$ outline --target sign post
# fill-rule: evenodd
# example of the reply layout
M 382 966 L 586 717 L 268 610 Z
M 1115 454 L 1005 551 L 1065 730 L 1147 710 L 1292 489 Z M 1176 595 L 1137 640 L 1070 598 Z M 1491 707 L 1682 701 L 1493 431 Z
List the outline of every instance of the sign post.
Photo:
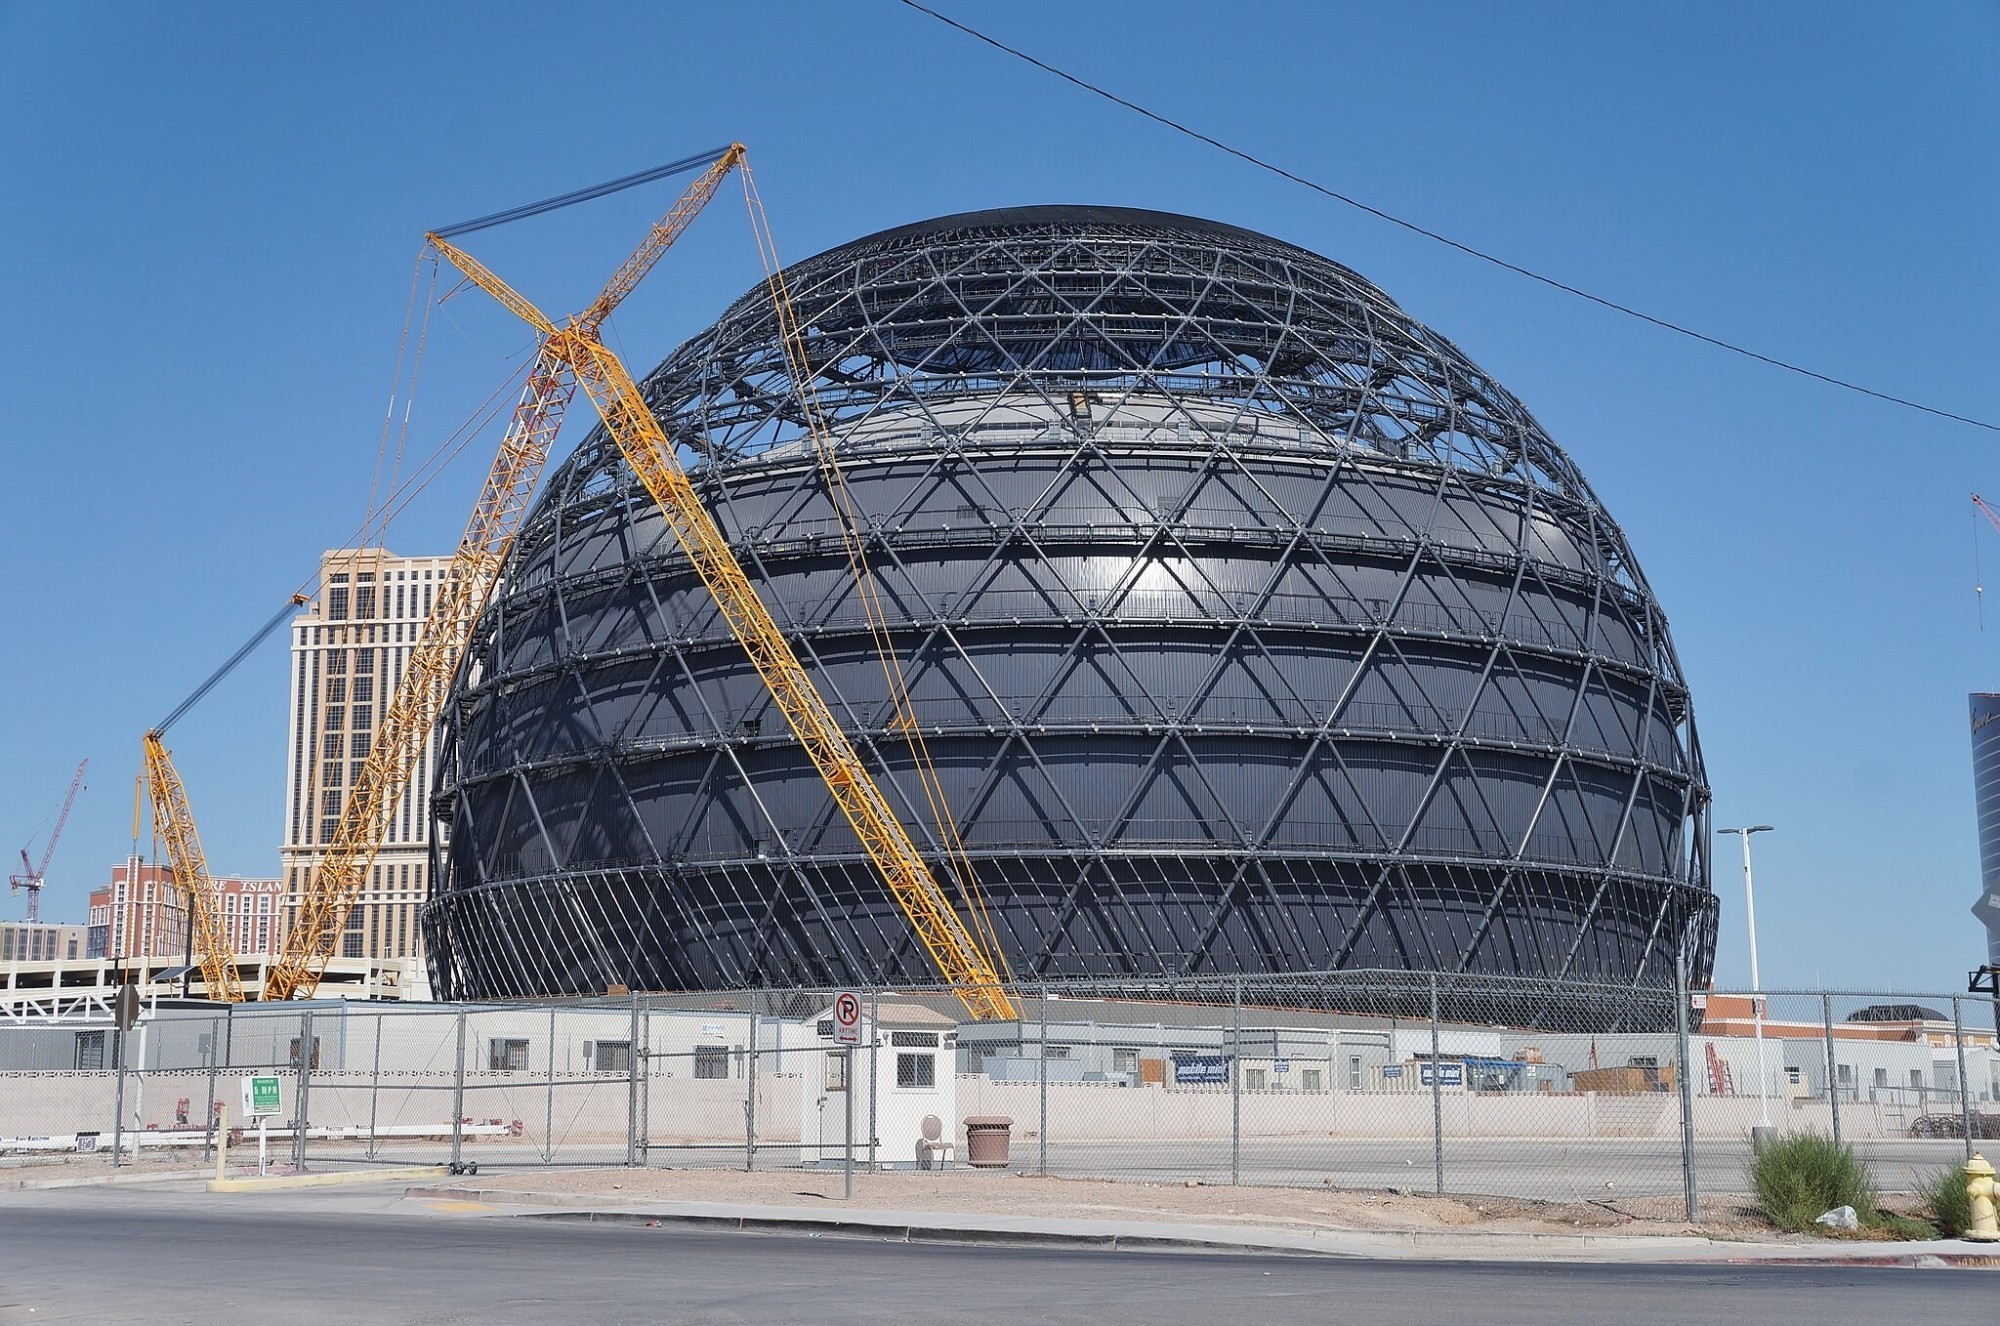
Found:
M 259 1175 L 266 1173 L 268 1162 L 268 1118 L 282 1113 L 281 1078 L 274 1076 L 246 1076 L 241 1081 L 243 1115 L 246 1119 L 255 1117 L 258 1125 Z
M 861 1004 L 858 994 L 851 991 L 841 991 L 834 1001 L 835 1044 L 846 1048 L 834 1051 L 844 1056 L 843 1073 L 845 1089 L 843 1093 L 844 1173 L 844 1199 L 852 1199 L 852 1189 L 854 1141 L 853 1137 L 855 1069 L 854 1046 L 858 1045 Z

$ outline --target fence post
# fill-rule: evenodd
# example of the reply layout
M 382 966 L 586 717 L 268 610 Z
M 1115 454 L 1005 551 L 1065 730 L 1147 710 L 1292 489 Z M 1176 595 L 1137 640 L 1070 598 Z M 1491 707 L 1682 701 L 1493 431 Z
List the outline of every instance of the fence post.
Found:
M 868 1067 L 870 1076 L 867 1125 L 869 1134 L 868 1145 L 868 1164 L 871 1172 L 878 1172 L 878 1098 L 880 1081 L 879 1054 L 882 1035 L 879 1023 L 879 989 L 870 989 L 870 1033 Z
M 113 1167 L 122 1166 L 122 1141 L 125 1089 L 126 1031 L 114 1027 L 112 1044 L 116 1060 L 116 1082 L 114 1107 L 113 1150 Z
M 306 1162 L 309 1103 L 314 1045 L 313 1030 L 313 1012 L 309 1008 L 302 1011 L 300 1026 L 300 1045 L 293 1145 L 293 1166 L 295 1174 L 304 1172 Z
M 1961 997 L 1953 996 L 1953 1019 L 1956 1053 L 1958 1088 L 1961 1110 L 1962 1133 L 1966 1158 L 1969 1162 L 1974 1152 L 1974 1136 L 1971 1117 L 1969 1080 L 1967 1074 L 1967 1063 Z
M 1048 1006 L 1048 991 L 1044 986 L 1038 993 L 1040 1005 L 1040 1030 L 1038 1044 L 1039 1116 L 1037 1133 L 1039 1154 L 1038 1172 L 1045 1177 L 1048 1172 Z
M 453 1104 L 451 1163 L 455 1173 L 462 1161 L 465 1076 L 465 1058 L 467 1031 L 467 1010 L 461 1006 L 456 1012 L 456 1047 Z
M 213 1158 L 216 1140 L 217 1118 L 215 1107 L 218 1075 L 218 1058 L 221 1051 L 220 1019 L 212 1018 L 209 1041 L 207 1099 L 204 1109 L 206 1118 L 204 1122 L 205 1140 L 203 1158 L 205 1163 Z
M 1442 1089 L 1440 1062 L 1439 981 L 1437 973 L 1432 973 L 1430 979 L 1430 1018 L 1431 1034 L 1430 1075 L 1432 1080 L 1435 1192 L 1440 1195 L 1444 1192 L 1444 1150 L 1442 1128 Z
M 750 991 L 747 1000 L 749 1013 L 748 1058 L 746 1062 L 746 1140 L 745 1163 L 746 1172 L 753 1172 L 756 1146 L 757 1067 L 759 1032 L 756 991 Z
M 380 1072 L 382 1044 L 386 1013 L 377 1010 L 374 1027 L 373 1061 L 371 1075 L 369 1134 L 366 1156 L 371 1161 L 375 1159 L 378 1152 L 377 1140 Z
M 1832 1137 L 1836 1148 L 1843 1144 L 1843 1135 L 1834 1042 L 1831 1032 L 1831 1005 L 1830 994 L 1822 993 L 1822 1020 L 1827 1082 L 1830 1107 Z
M 1231 1183 L 1240 1187 L 1241 1179 L 1240 1152 L 1241 1130 L 1241 1084 L 1242 1072 L 1240 1058 L 1242 999 L 1242 978 L 1238 974 L 1233 983 L 1232 1012 L 1232 1029 L 1230 1051 L 1226 1061 L 1231 1081 L 1232 1112 L 1231 1155 Z
M 1690 1025 L 1686 951 L 1684 944 L 1676 951 L 1676 1009 L 1677 1073 L 1681 1134 L 1681 1153 L 1686 1219 L 1691 1224 L 1699 1224 L 1695 1158 L 1695 1140 L 1692 1105 L 1693 1097 L 1693 1078 L 1690 1062 Z
M 557 1008 L 552 1002 L 549 1009 L 550 1017 L 546 1082 L 543 1159 L 545 1165 L 552 1164 L 554 1147 L 553 1128 L 553 1105 L 555 1078 L 557 1026 Z
M 640 1147 L 639 1138 L 639 1071 L 644 1051 L 641 1046 L 640 1009 L 640 997 L 636 992 L 630 995 L 631 1004 L 628 1037 L 628 1130 L 625 1164 L 629 1167 L 637 1166 Z

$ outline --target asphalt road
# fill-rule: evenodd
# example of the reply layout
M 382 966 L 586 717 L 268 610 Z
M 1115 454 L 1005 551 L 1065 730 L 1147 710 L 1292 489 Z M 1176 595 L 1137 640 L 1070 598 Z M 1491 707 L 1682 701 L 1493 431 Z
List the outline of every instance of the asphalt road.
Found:
M 227 1197 L 157 1190 L 99 1188 L 0 1195 L 0 1322 L 341 1324 L 407 1323 L 411 1326 L 684 1323 L 933 1323 L 1206 1326 L 1235 1321 L 1528 1324 L 1813 1322 L 1971 1319 L 1991 1305 L 1991 1276 L 1974 1271 L 1866 1268 L 1593 1266 L 1546 1263 L 1487 1265 L 1333 1260 L 1318 1258 L 929 1246 L 794 1235 L 715 1235 L 504 1216 L 466 1203 L 426 1203 L 346 1190 Z

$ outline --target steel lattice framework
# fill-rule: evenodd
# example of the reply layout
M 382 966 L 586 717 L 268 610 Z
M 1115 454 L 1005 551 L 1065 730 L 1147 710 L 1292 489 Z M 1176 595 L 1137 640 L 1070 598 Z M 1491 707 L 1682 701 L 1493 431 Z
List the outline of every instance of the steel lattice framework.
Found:
M 1292 245 L 1213 222 L 1126 209 L 1046 206 L 945 217 L 863 238 L 786 270 L 814 379 L 882 593 L 898 615 L 891 640 L 1008 959 L 1023 979 L 1271 973 L 1353 968 L 1518 974 L 1668 990 L 1678 953 L 1705 982 L 1714 942 L 1705 778 L 1683 677 L 1662 615 L 1621 533 L 1568 459 L 1513 396 L 1356 273 Z M 436 892 L 423 911 L 435 983 L 446 997 L 925 979 L 923 954 L 644 490 L 600 429 L 558 471 L 520 534 L 446 715 Z M 921 845 L 939 848 L 860 602 L 767 293 L 759 286 L 640 384 L 763 597 Z

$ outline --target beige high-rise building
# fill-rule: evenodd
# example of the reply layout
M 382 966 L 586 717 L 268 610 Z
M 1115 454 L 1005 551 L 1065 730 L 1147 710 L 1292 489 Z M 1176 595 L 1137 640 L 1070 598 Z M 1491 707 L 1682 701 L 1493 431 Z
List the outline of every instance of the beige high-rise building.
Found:
M 333 834 L 347 796 L 362 768 L 372 737 L 450 565 L 451 557 L 401 557 L 380 548 L 329 552 L 323 555 L 320 593 L 293 622 L 284 835 L 281 853 L 289 930 L 313 865 Z M 424 751 L 394 810 L 390 831 L 334 951 L 337 957 L 412 958 L 420 952 L 416 912 L 428 885 L 430 825 L 423 806 L 435 769 L 435 741 Z

